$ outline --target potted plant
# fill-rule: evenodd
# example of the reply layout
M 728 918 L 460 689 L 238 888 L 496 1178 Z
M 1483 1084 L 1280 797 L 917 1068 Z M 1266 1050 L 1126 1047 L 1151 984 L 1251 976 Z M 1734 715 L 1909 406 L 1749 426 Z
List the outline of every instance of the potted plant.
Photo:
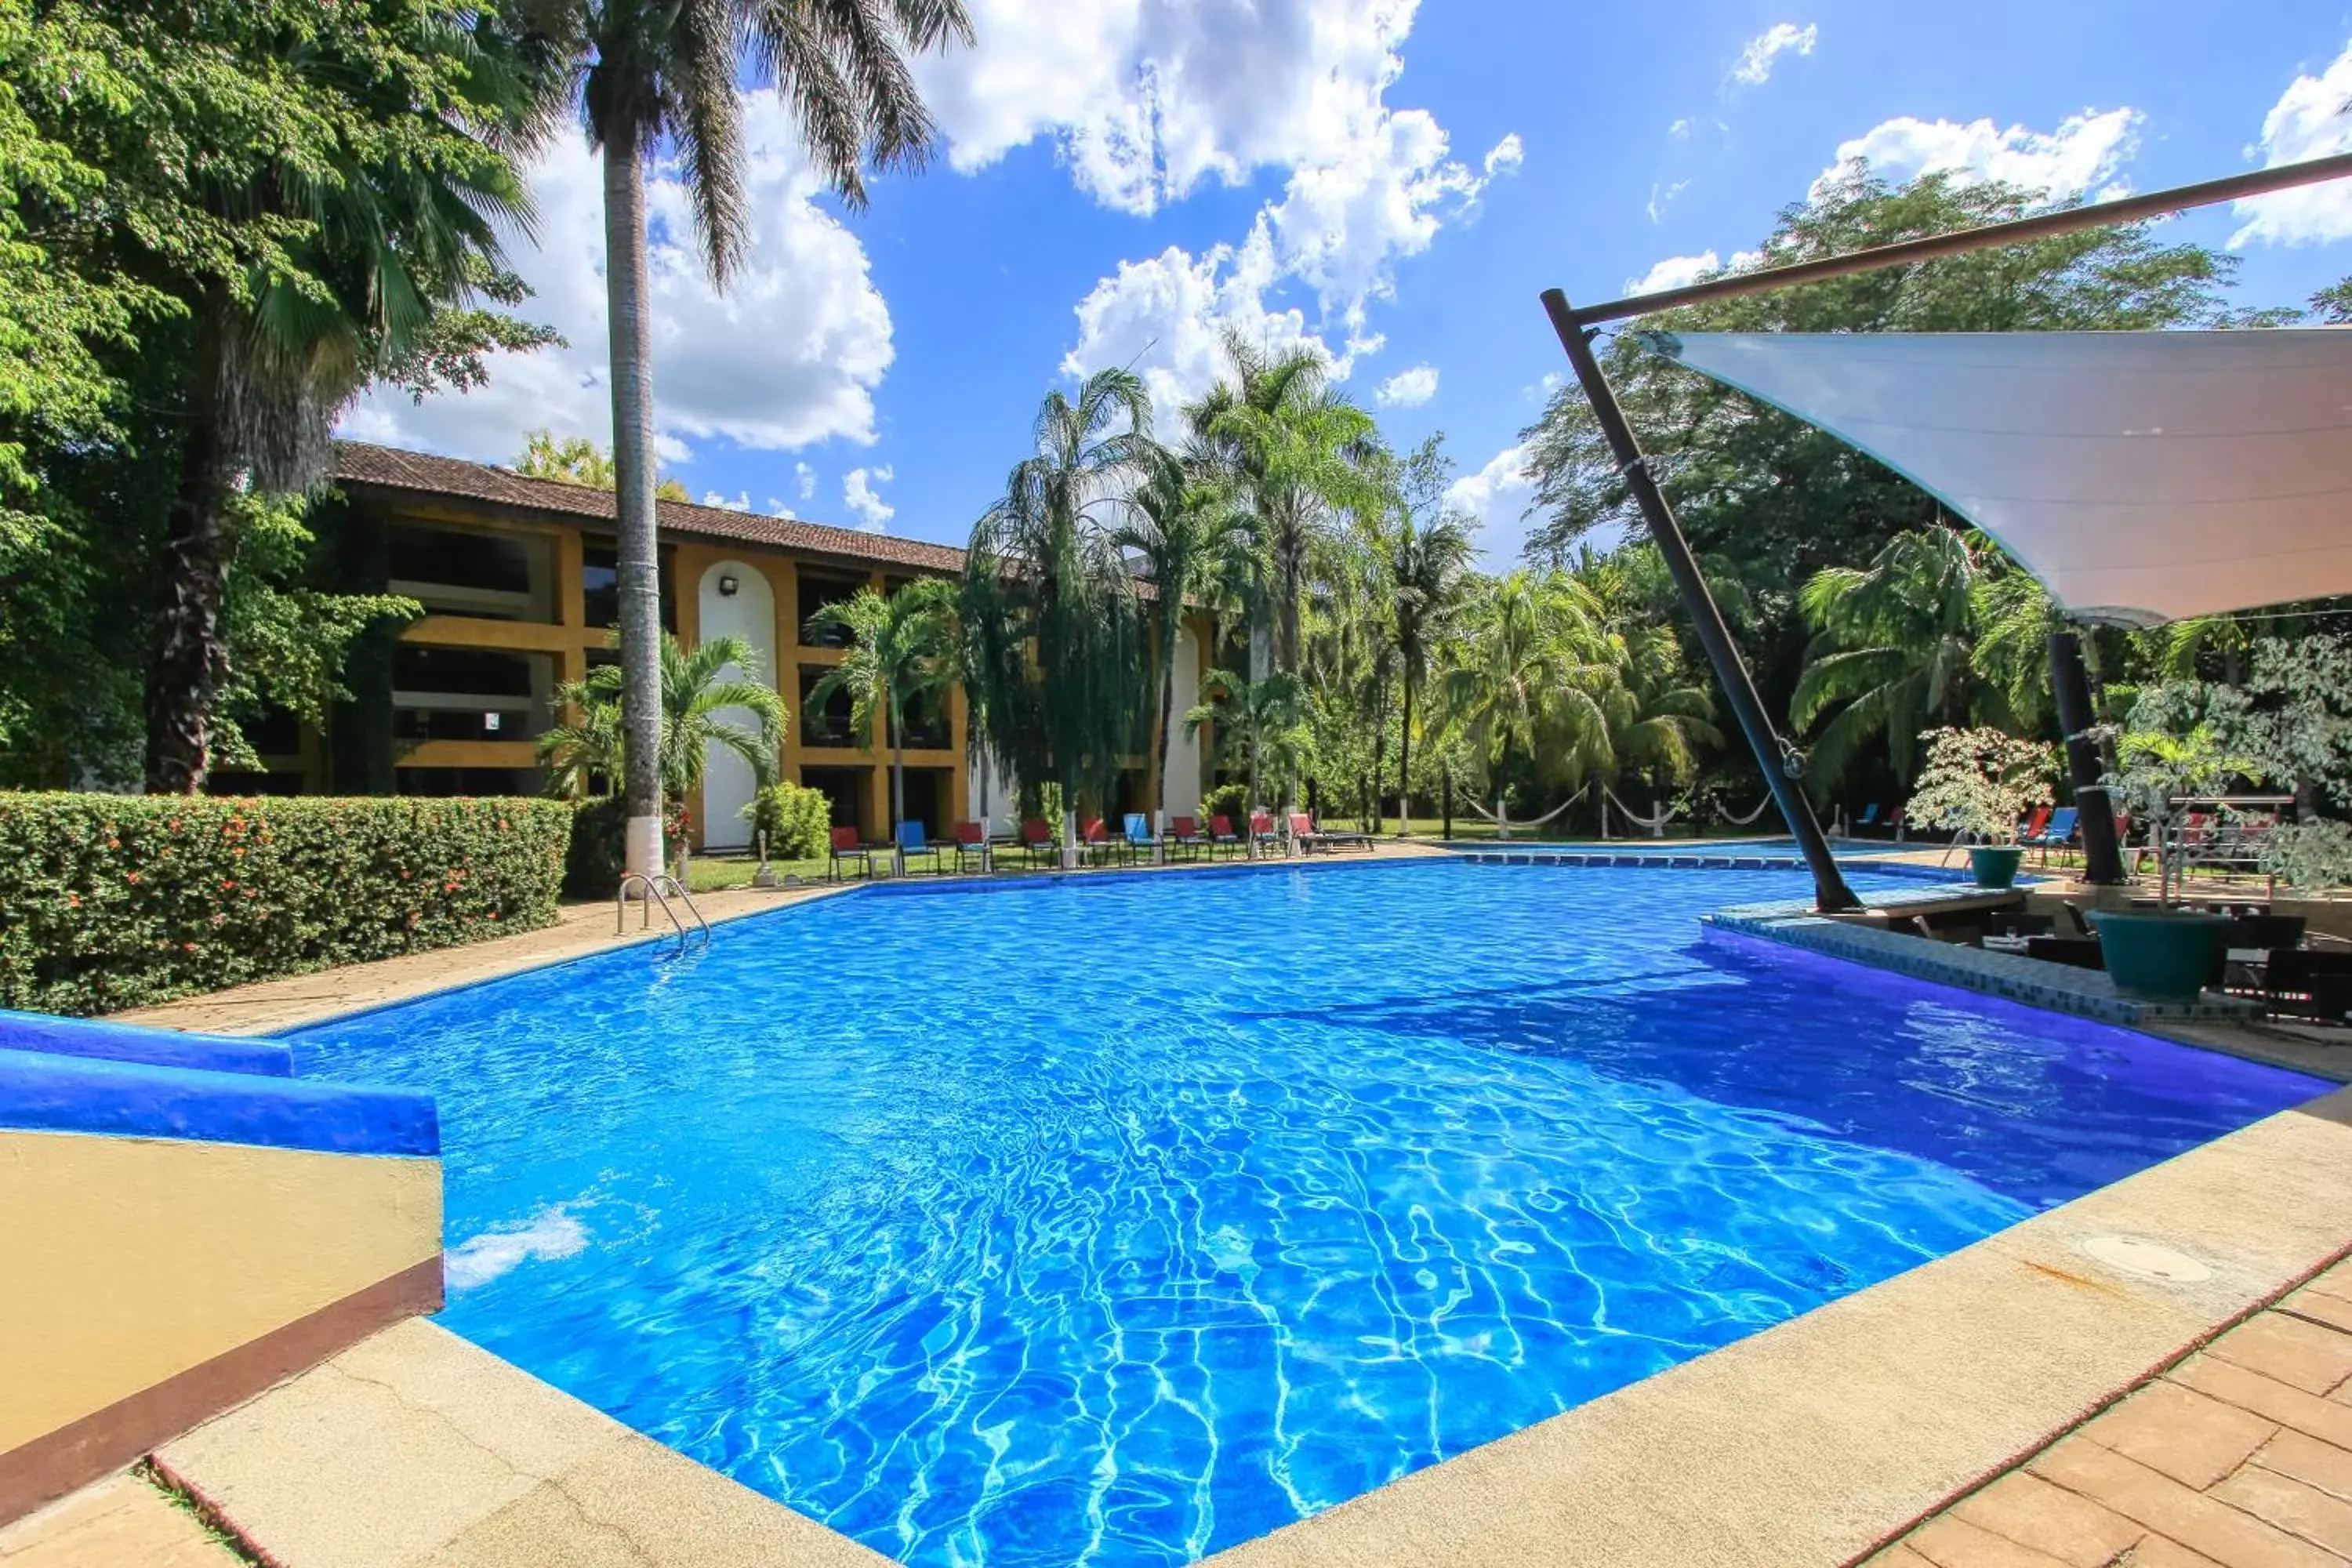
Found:
M 1977 886 L 2002 889 L 2012 887 L 2023 853 L 2015 844 L 2018 824 L 2026 810 L 2051 800 L 2050 778 L 2055 769 L 2055 752 L 2049 745 L 2017 739 L 1998 729 L 1950 727 L 1922 732 L 1927 757 L 1906 815 L 1912 823 L 1942 823 L 1979 840 L 1969 851 Z
M 2152 827 L 2158 860 L 2158 894 L 2154 909 L 2095 911 L 2090 916 L 2098 931 L 2105 965 L 2118 992 L 2155 1000 L 2191 1001 L 2217 977 L 2223 956 L 2224 918 L 2178 909 L 2172 893 L 2185 869 L 2175 865 L 2179 853 L 2175 823 L 2185 801 L 2219 793 L 2236 778 L 2260 773 L 2258 765 L 2229 752 L 2211 724 L 2200 718 L 2179 732 L 2147 724 L 2176 714 L 2179 694 L 2159 689 L 2134 707 L 2134 725 L 2116 739 L 2117 767 L 2104 779 L 2112 798 Z

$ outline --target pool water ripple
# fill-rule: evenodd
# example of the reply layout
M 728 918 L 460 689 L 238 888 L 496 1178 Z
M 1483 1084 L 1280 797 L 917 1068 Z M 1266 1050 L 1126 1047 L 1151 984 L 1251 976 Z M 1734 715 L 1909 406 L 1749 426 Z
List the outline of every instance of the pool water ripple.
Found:
M 1441 862 L 1188 877 L 1045 882 L 960 895 L 860 894 L 733 924 L 684 959 L 633 949 L 318 1027 L 299 1040 L 305 1073 L 429 1086 L 443 1107 L 454 1329 L 682 1451 L 913 1565 L 1180 1564 L 1318 1510 L 1933 1258 L 2317 1091 L 2312 1079 L 1787 951 L 1701 936 L 1705 910 L 1802 893 L 1789 873 L 1483 867 Z

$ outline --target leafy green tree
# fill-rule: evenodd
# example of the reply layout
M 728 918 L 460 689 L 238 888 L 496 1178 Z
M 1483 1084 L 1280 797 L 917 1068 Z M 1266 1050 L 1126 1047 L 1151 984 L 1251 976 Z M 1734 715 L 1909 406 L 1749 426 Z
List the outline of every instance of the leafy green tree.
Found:
M 1314 572 L 1343 511 L 1374 499 L 1366 468 L 1381 448 L 1371 417 L 1328 385 L 1326 361 L 1305 348 L 1273 355 L 1230 333 L 1224 345 L 1236 373 L 1185 410 L 1194 458 L 1226 473 L 1250 499 L 1255 521 L 1255 564 L 1250 594 L 1253 671 L 1262 675 L 1261 646 L 1274 668 L 1297 672 L 1302 656 L 1301 617 Z
M 667 633 L 662 639 L 656 769 L 666 802 L 683 804 L 702 783 L 709 746 L 718 745 L 741 758 L 762 787 L 775 779 L 787 709 L 780 696 L 759 679 L 759 657 L 747 641 L 730 635 L 711 638 L 688 654 Z M 626 683 L 618 665 L 604 665 L 556 689 L 556 701 L 570 716 L 540 737 L 538 753 L 552 793 L 567 795 L 608 795 L 625 775 L 633 732 L 626 721 Z M 749 728 L 728 716 L 732 710 L 747 710 L 752 720 Z
M 592 146 L 603 154 L 623 666 L 639 714 L 636 755 L 650 756 L 652 701 L 660 676 L 649 260 L 644 164 L 665 148 L 683 164 L 694 223 L 709 275 L 723 286 L 751 247 L 738 82 L 747 54 L 754 77 L 775 87 L 794 115 L 813 168 L 853 208 L 866 201 L 865 170 L 919 166 L 933 143 L 933 128 L 907 57 L 972 37 L 962 0 L 513 0 L 517 15 L 562 63 Z M 644 760 L 625 782 L 632 870 L 659 862 L 658 780 Z
M 587 437 L 574 437 L 559 440 L 548 428 L 529 432 L 526 447 L 512 466 L 522 476 L 603 489 L 614 489 L 616 484 L 615 468 L 610 454 Z M 683 483 L 674 479 L 662 479 L 656 488 L 656 499 L 686 501 L 692 499 Z
M 1442 690 L 1450 721 L 1463 735 L 1499 804 L 1516 781 L 1548 785 L 1570 784 L 1608 770 L 1612 763 L 1608 719 L 1602 699 L 1614 678 L 1590 591 L 1565 574 L 1522 571 L 1503 577 L 1476 608 L 1458 664 L 1447 672 Z
M 1109 799 L 1122 757 L 1132 748 L 1147 699 L 1149 656 L 1134 586 L 1116 538 L 1128 492 L 1156 459 L 1149 393 L 1131 371 L 1099 371 L 1081 384 L 1075 401 L 1056 389 L 1044 399 L 1034 427 L 1034 451 L 1013 467 L 1002 496 L 975 525 L 968 550 L 963 608 L 973 626 L 967 643 L 969 693 L 1024 797 L 1024 810 L 1035 809 L 1045 784 L 1058 784 L 1064 806 L 1066 853 L 1074 853 L 1076 812 L 1083 804 Z
M 1155 594 L 1159 669 L 1157 707 L 1150 742 L 1155 800 L 1162 794 L 1174 710 L 1177 663 L 1183 629 L 1184 605 L 1205 600 L 1230 579 L 1244 545 L 1248 519 L 1223 487 L 1202 479 L 1176 455 L 1160 451 L 1144 459 L 1145 478 L 1130 491 L 1125 520 L 1112 531 L 1112 545 L 1141 567 Z
M 1204 724 L 1212 726 L 1215 749 L 1226 765 L 1241 772 L 1247 783 L 1249 808 L 1255 809 L 1265 802 L 1267 783 L 1282 787 L 1286 804 L 1288 784 L 1302 762 L 1309 717 L 1306 689 L 1297 675 L 1279 670 L 1254 682 L 1234 672 L 1215 668 L 1202 679 L 1200 701 L 1184 715 L 1185 733 L 1194 736 Z M 1259 858 L 1255 833 L 1248 833 L 1248 858 Z
M 869 742 L 876 716 L 886 716 L 892 750 L 891 770 L 893 821 L 904 821 L 903 785 L 904 726 L 910 704 L 939 699 L 955 675 L 957 589 L 949 579 L 927 577 L 912 580 L 887 597 L 867 586 L 847 600 L 824 605 L 809 617 L 806 628 L 813 638 L 838 627 L 852 637 L 843 661 L 829 669 L 809 694 L 808 702 L 821 708 L 845 690 L 852 699 L 852 722 Z
M 1800 595 L 1801 607 L 1816 634 L 1790 705 L 1790 721 L 1801 733 L 1828 717 L 1813 738 L 1805 783 L 1823 799 L 1845 776 L 1871 740 L 1885 742 L 1897 784 L 1906 783 L 1914 772 L 1917 736 L 1933 722 L 1964 721 L 1970 711 L 1975 589 L 1982 573 L 1969 542 L 1954 528 L 1932 526 L 1895 535 L 1864 568 L 1828 567 L 1808 579 Z

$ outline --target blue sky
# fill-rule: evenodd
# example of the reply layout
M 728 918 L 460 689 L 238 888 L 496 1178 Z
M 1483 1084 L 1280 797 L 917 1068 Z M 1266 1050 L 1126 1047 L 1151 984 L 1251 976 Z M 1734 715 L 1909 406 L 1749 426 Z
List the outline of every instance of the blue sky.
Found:
M 1546 285 L 1593 300 L 1751 247 L 1843 152 L 1863 152 L 1895 176 L 1939 166 L 2068 190 L 2152 189 L 2352 146 L 2352 7 L 2322 0 L 2262 0 L 2261 5 L 1989 0 L 1968 7 L 1692 0 L 1669 8 L 1412 0 L 971 0 L 980 47 L 923 68 L 947 138 L 930 171 L 877 182 L 868 211 L 848 216 L 814 184 L 770 99 L 750 104 L 759 241 L 745 278 L 721 298 L 696 272 L 675 182 L 656 181 L 656 395 L 667 470 L 715 502 L 960 543 L 1020 456 L 1039 397 L 1083 368 L 1133 362 L 1172 404 L 1216 374 L 1219 331 L 1316 347 L 1401 445 L 1444 429 L 1491 562 L 1517 554 L 1527 493 L 1515 447 L 1559 361 L 1535 300 Z M 583 147 L 551 147 L 533 174 L 541 226 L 514 258 L 570 346 L 497 364 L 488 389 L 425 405 L 373 394 L 346 419 L 346 433 L 492 461 L 509 460 L 533 426 L 609 439 L 596 170 Z M 2243 303 L 2296 302 L 2352 271 L 2352 188 L 2330 188 L 2179 219 L 2179 233 L 2239 253 Z

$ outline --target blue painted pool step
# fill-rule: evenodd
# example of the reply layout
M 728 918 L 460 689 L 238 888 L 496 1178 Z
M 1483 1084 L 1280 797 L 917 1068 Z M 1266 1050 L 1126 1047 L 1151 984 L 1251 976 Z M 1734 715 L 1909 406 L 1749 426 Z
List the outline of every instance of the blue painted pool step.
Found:
M 430 1156 L 440 1151 L 437 1112 L 432 1096 L 407 1089 L 307 1082 L 295 1079 L 291 1047 L 281 1041 L 205 1035 L 0 1009 L 0 1130 L 174 1139 L 349 1153 Z

